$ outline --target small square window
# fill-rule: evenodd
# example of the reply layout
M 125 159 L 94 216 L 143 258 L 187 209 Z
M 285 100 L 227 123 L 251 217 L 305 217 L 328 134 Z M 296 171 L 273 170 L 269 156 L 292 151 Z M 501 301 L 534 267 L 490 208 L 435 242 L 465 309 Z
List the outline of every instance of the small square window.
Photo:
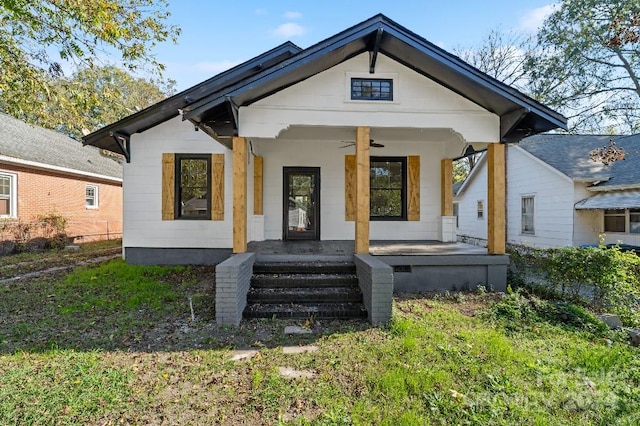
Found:
M 393 101 L 393 79 L 377 79 L 355 78 L 351 78 L 351 100 Z
M 97 209 L 99 205 L 98 202 L 98 185 L 87 185 L 85 191 L 85 204 L 86 208 L 91 209 Z

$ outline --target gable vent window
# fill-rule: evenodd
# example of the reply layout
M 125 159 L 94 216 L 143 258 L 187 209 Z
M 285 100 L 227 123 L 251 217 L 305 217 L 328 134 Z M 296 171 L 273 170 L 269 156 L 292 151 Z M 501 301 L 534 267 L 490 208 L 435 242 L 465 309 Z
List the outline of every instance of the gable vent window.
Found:
M 377 79 L 355 78 L 351 78 L 351 100 L 358 100 L 389 101 L 393 101 L 393 79 Z

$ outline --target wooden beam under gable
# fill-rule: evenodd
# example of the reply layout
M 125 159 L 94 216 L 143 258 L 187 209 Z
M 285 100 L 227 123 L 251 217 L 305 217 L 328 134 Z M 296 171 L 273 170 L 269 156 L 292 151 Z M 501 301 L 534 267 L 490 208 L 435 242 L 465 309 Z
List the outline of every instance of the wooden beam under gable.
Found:
M 247 250 L 247 140 L 243 137 L 233 137 L 233 253 L 245 253 Z
M 360 254 L 369 254 L 369 236 L 370 206 L 370 155 L 369 151 L 370 145 L 370 131 L 369 127 L 358 127 L 356 131 L 356 202 L 355 253 Z

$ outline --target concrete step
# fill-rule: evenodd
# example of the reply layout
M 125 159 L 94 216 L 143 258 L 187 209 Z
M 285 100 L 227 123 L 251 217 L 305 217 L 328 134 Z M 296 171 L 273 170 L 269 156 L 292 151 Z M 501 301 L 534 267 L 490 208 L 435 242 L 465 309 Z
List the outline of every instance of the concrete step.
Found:
M 308 318 L 312 317 L 318 319 L 338 319 L 367 318 L 367 311 L 361 303 L 316 303 L 311 305 L 301 304 L 251 304 L 246 307 L 243 314 L 245 318 Z
M 339 274 L 297 273 L 282 273 L 276 274 L 254 273 L 251 282 L 251 286 L 257 288 L 272 288 L 295 287 L 350 287 L 357 286 L 358 280 L 356 274 Z
M 256 262 L 253 267 L 254 274 L 356 274 L 355 264 L 351 262 L 263 262 L 265 263 Z
M 252 288 L 247 295 L 247 302 L 251 304 L 255 303 L 262 304 L 271 303 L 279 304 L 296 303 L 300 304 L 321 303 L 339 303 L 343 302 L 362 303 L 362 294 L 360 290 L 356 285 L 350 287 L 287 287 L 265 288 Z

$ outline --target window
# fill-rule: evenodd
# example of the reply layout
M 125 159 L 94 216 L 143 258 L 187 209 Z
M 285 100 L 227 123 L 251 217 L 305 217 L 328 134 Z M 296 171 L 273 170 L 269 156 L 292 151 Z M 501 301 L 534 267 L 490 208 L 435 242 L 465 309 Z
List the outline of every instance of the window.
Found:
M 402 157 L 371 157 L 370 162 L 370 216 L 371 220 L 406 220 L 407 216 L 406 211 L 406 158 Z
M 0 173 L 0 217 L 16 217 L 16 175 L 4 173 Z
M 393 101 L 393 79 L 381 79 L 359 78 L 351 78 L 351 100 L 365 100 L 388 101 Z
M 630 227 L 629 232 L 632 233 L 640 233 L 640 209 L 630 209 L 629 212 L 629 223 Z
M 98 208 L 98 185 L 86 185 L 85 194 L 85 204 L 86 208 L 90 209 L 94 209 Z
M 176 169 L 176 217 L 187 219 L 211 219 L 211 205 L 210 201 L 211 183 L 209 178 L 211 175 L 211 155 L 186 155 L 178 154 L 175 161 Z
M 521 202 L 522 206 L 521 215 L 521 232 L 524 234 L 535 234 L 534 225 L 534 196 L 523 196 Z
M 625 228 L 626 217 L 625 210 L 620 209 L 616 210 L 604 210 L 604 232 L 625 232 L 626 226 Z
M 455 216 L 456 222 L 456 228 L 460 227 L 459 226 L 459 206 L 457 202 L 453 203 L 453 216 Z
M 482 200 L 478 200 L 480 201 L 477 201 L 477 219 L 483 219 L 484 217 L 484 205 Z

